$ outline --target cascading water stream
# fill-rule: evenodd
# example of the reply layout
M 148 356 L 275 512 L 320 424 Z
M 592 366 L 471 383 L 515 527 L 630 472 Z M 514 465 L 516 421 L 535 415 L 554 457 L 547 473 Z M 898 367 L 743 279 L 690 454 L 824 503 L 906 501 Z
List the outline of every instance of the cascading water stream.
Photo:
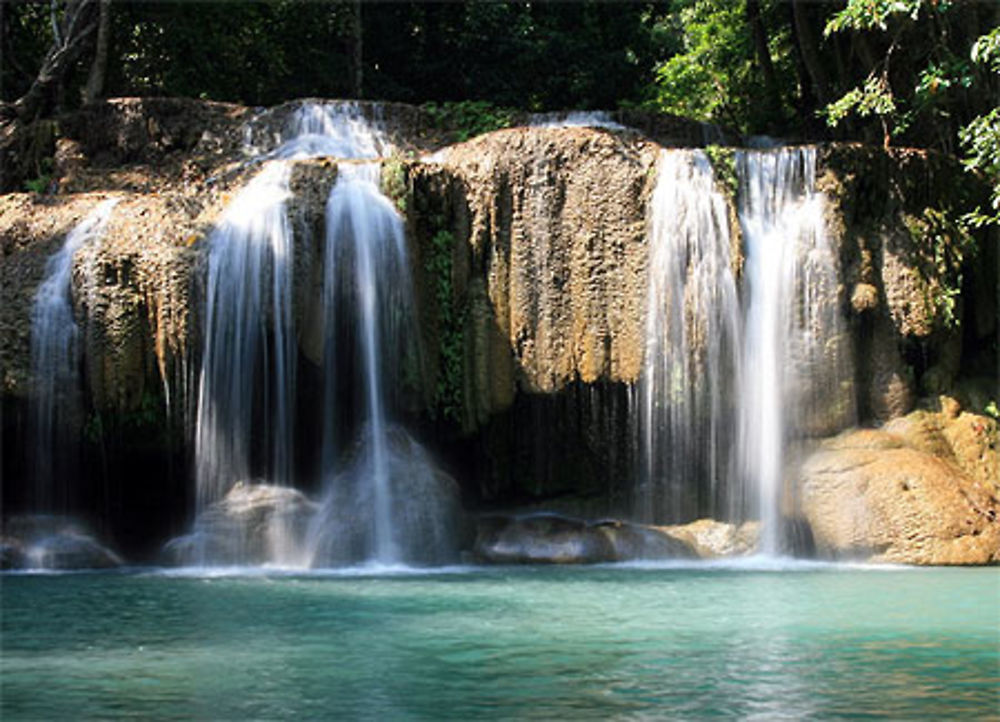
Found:
M 291 335 L 291 289 L 292 239 L 287 210 L 289 168 L 281 162 L 267 165 L 237 196 L 210 237 L 203 359 L 199 386 L 195 444 L 196 474 L 199 510 L 222 497 L 235 481 L 248 480 L 254 472 L 253 447 L 257 438 L 270 450 L 265 468 L 270 481 L 286 485 L 290 478 L 291 415 L 290 408 L 294 385 L 293 342 Z
M 361 118 L 358 108 L 351 104 L 332 105 L 307 103 L 296 110 L 277 139 L 279 146 L 263 156 L 266 164 L 233 201 L 209 239 L 204 338 L 195 433 L 195 467 L 199 513 L 224 497 L 235 483 L 260 477 L 283 487 L 292 483 L 296 349 L 292 312 L 293 234 L 287 208 L 292 161 L 322 155 L 341 157 L 374 157 L 388 143 Z M 272 529 L 273 557 L 287 561 L 299 556 L 285 529 Z
M 366 123 L 357 106 L 304 104 L 277 138 L 279 147 L 262 155 L 264 167 L 236 199 L 210 239 L 204 351 L 196 435 L 196 464 L 199 510 L 193 534 L 171 542 L 168 550 L 184 563 L 274 563 L 285 566 L 338 565 L 367 561 L 379 564 L 440 563 L 454 559 L 451 527 L 458 501 L 451 480 L 440 476 L 418 444 L 390 421 L 397 410 L 404 365 L 416 363 L 416 341 L 410 275 L 402 218 L 379 189 L 379 163 L 343 162 L 377 157 L 390 146 L 382 134 Z M 319 505 L 289 486 L 294 480 L 293 456 L 312 455 L 292 430 L 296 395 L 297 331 L 291 309 L 295 243 L 287 208 L 292 161 L 317 156 L 337 158 L 337 177 L 326 204 L 326 235 L 322 250 L 322 295 L 318 302 L 323 341 L 318 380 L 322 388 L 320 473 L 325 497 Z
M 66 478 L 69 468 L 57 469 L 57 461 L 73 456 L 66 450 L 72 445 L 65 440 L 78 432 L 68 428 L 71 417 L 79 412 L 80 372 L 79 329 L 74 318 L 71 290 L 71 281 L 74 255 L 83 245 L 99 239 L 104 233 L 117 199 L 110 199 L 102 202 L 69 233 L 61 249 L 48 259 L 44 280 L 36 292 L 31 317 L 31 352 L 34 393 L 30 412 L 33 443 L 30 453 L 33 480 L 29 502 L 34 512 L 67 512 L 70 500 L 70 490 Z
M 733 399 L 739 384 L 738 352 L 740 341 L 738 293 L 731 267 L 732 254 L 727 207 L 723 196 L 715 189 L 711 165 L 702 151 L 671 150 L 660 153 L 658 180 L 651 200 L 649 281 L 645 362 L 639 389 L 642 437 L 643 478 L 637 503 L 638 515 L 646 521 L 677 522 L 720 511 L 732 468 L 729 455 L 735 436 Z
M 742 294 L 730 269 L 734 252 L 725 201 L 715 188 L 710 163 L 700 151 L 664 151 L 660 158 L 659 176 L 651 203 L 649 289 L 645 364 L 639 390 L 644 467 L 637 497 L 637 517 L 659 523 L 691 520 L 703 515 L 736 520 L 761 519 L 761 553 L 773 555 L 787 550 L 782 540 L 787 442 L 802 433 L 806 418 L 851 396 L 842 392 L 850 383 L 849 353 L 839 308 L 836 262 L 825 232 L 823 195 L 815 191 L 815 148 L 737 151 L 738 209 L 745 259 Z
M 378 189 L 379 166 L 375 164 L 343 165 L 327 202 L 323 305 L 324 327 L 326 331 L 324 369 L 328 387 L 324 412 L 324 436 L 328 441 L 334 438 L 340 409 L 332 392 L 338 377 L 336 339 L 338 314 L 353 321 L 354 329 L 347 329 L 357 348 L 365 391 L 363 404 L 369 442 L 366 449 L 371 477 L 373 521 L 371 558 L 380 563 L 394 563 L 400 559 L 392 521 L 392 501 L 389 475 L 385 385 L 398 386 L 400 373 L 399 364 L 406 355 L 408 341 L 413 338 L 413 323 L 400 323 L 413 306 L 405 241 L 402 221 L 392 204 Z M 324 472 L 327 476 L 336 470 L 331 458 L 324 459 Z
M 744 151 L 737 153 L 737 173 L 740 181 L 739 214 L 746 252 L 747 307 L 743 359 L 744 384 L 740 395 L 739 463 L 737 488 L 744 497 L 742 504 L 762 522 L 760 551 L 771 556 L 787 550 L 782 531 L 785 490 L 786 445 L 791 436 L 800 434 L 802 421 L 826 389 L 849 383 L 850 374 L 841 342 L 845 338 L 838 306 L 836 262 L 825 231 L 824 197 L 815 190 L 815 148 L 783 148 L 769 151 Z

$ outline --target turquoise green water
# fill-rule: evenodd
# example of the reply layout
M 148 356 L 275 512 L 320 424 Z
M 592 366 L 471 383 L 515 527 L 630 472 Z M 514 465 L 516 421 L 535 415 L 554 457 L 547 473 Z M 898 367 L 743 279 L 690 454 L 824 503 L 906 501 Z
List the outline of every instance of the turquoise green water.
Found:
M 815 717 L 1000 718 L 1000 569 L 865 570 L 830 567 L 795 567 L 781 571 L 690 566 L 678 568 L 536 568 L 469 570 L 432 574 L 170 576 L 156 572 L 2 577 L 2 615 L 0 717 L 5 720 L 109 719 L 625 719 L 726 717 L 791 718 Z

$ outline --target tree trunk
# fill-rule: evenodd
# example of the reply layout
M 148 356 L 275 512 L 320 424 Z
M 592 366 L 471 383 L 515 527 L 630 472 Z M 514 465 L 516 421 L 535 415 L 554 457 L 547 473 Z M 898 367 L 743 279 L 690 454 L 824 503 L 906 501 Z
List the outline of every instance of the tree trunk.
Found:
M 795 18 L 792 3 L 785 4 L 787 26 L 792 38 L 792 53 L 795 63 L 796 76 L 798 80 L 800 91 L 795 98 L 795 109 L 800 122 L 803 127 L 809 129 L 810 134 L 814 134 L 817 121 L 815 113 L 817 106 L 812 79 L 806 66 L 795 29 Z
M 93 103 L 103 95 L 106 73 L 110 30 L 111 0 L 99 0 L 99 16 L 94 58 L 83 95 L 84 104 Z
M 767 33 L 760 16 L 760 0 L 747 0 L 746 9 L 747 22 L 750 26 L 756 54 L 763 76 L 765 84 L 765 89 L 770 107 L 771 113 L 780 113 L 781 101 L 781 96 L 769 50 Z
M 792 6 L 795 34 L 803 61 L 812 81 L 812 86 L 819 106 L 826 106 L 830 101 L 830 80 L 820 54 L 818 43 L 813 27 L 808 16 L 809 11 L 804 0 L 793 0 Z
M 94 16 L 98 0 L 69 0 L 65 8 L 61 22 L 57 23 L 55 38 L 32 85 L 24 95 L 13 103 L 0 108 L 0 117 L 13 117 L 25 123 L 31 122 L 42 113 L 63 80 L 88 45 L 88 40 L 97 27 L 97 20 Z

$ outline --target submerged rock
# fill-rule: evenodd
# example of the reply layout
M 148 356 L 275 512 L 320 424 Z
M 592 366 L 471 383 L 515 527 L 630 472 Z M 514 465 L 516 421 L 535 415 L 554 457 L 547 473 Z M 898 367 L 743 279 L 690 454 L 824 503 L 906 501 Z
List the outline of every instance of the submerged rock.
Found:
M 997 425 L 992 419 L 965 413 L 956 415 L 954 409 L 938 413 L 919 411 L 886 425 L 882 430 L 850 431 L 827 441 L 805 461 L 801 472 L 800 509 L 812 528 L 818 553 L 831 557 L 918 564 L 986 564 L 1000 562 L 1000 490 L 997 478 Z
M 590 522 L 558 515 L 542 513 L 518 517 L 488 516 L 480 519 L 472 555 L 480 562 L 498 564 L 569 564 L 602 563 L 641 559 L 686 559 L 695 556 L 688 546 L 658 529 L 619 521 Z
M 318 506 L 297 489 L 267 484 L 236 483 L 224 498 L 214 503 L 198 516 L 191 534 L 173 540 L 163 549 L 166 563 L 181 565 L 211 564 L 216 565 L 259 565 L 267 563 L 302 566 L 308 562 L 305 541 L 310 522 Z
M 756 551 L 759 543 L 760 525 L 757 521 L 745 522 L 739 525 L 710 519 L 700 519 L 687 524 L 666 526 L 658 528 L 671 537 L 687 545 L 697 557 L 704 559 L 749 555 Z
M 390 425 L 381 441 L 385 446 L 377 451 L 370 426 L 358 441 L 344 470 L 329 481 L 324 499 L 309 534 L 310 564 L 317 567 L 338 566 L 369 561 L 423 565 L 440 565 L 457 561 L 465 523 L 456 481 L 434 465 L 427 453 L 402 427 Z M 384 489 L 378 491 L 375 467 L 375 453 L 385 453 L 381 461 Z M 380 507 L 387 518 L 379 521 Z M 377 494 L 385 494 L 383 499 L 376 499 Z M 380 531 L 382 522 L 388 527 Z
M 76 570 L 89 569 L 105 569 L 121 566 L 124 562 L 115 552 L 98 542 L 83 523 L 67 517 L 51 515 L 27 515 L 11 517 L 5 520 L 0 538 L 0 569 Z

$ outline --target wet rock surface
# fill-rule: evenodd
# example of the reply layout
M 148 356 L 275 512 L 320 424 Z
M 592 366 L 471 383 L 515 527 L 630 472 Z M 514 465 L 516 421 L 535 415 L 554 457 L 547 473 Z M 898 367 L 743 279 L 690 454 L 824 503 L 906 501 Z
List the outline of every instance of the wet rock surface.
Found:
M 217 565 L 258 565 L 271 562 L 300 566 L 307 562 L 305 551 L 308 527 L 319 506 L 294 488 L 258 483 L 240 482 L 234 484 L 227 495 L 207 508 L 195 521 L 193 533 L 170 541 L 163 551 L 164 562 L 176 565 L 196 565 L 210 562 Z
M 658 527 L 661 531 L 686 544 L 700 559 L 710 559 L 749 555 L 757 550 L 759 542 L 759 522 L 747 522 L 737 524 L 709 519 L 700 519 L 687 524 Z
M 485 516 L 479 520 L 476 539 L 472 554 L 474 559 L 482 563 L 501 564 L 581 564 L 641 560 L 687 559 L 696 557 L 688 545 L 657 529 L 615 520 L 592 522 L 551 514 L 540 513 L 523 516 Z

